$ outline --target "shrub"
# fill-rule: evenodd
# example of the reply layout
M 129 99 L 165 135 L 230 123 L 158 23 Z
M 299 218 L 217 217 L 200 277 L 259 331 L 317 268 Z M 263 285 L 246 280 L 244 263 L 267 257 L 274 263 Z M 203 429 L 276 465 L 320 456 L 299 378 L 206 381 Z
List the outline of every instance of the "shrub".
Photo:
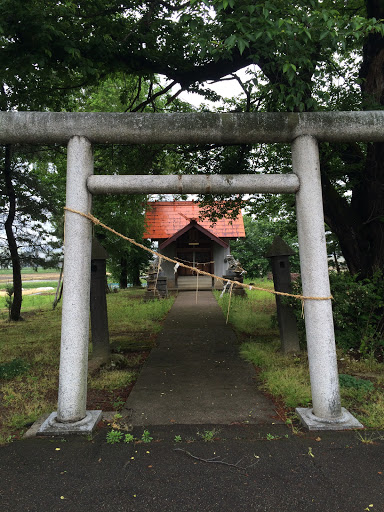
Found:
M 336 345 L 345 351 L 350 350 L 360 352 L 363 357 L 378 355 L 384 351 L 384 326 L 383 317 L 384 295 L 384 279 L 382 273 L 377 273 L 372 279 L 358 280 L 358 276 L 353 276 L 348 272 L 330 274 L 331 291 L 334 298 L 333 303 L 333 313 L 335 332 Z M 304 321 L 301 315 L 302 311 L 300 301 L 289 300 L 296 313 L 299 329 L 304 333 Z M 294 283 L 295 293 L 300 293 L 301 282 Z
M 10 319 L 11 321 L 11 313 L 13 302 L 14 289 L 13 286 L 9 285 L 7 285 L 5 289 L 6 291 L 5 301 L 5 305 L 8 310 L 9 321 Z
M 340 387 L 352 388 L 366 392 L 370 392 L 374 389 L 374 385 L 371 381 L 363 379 L 357 378 L 353 376 L 345 374 L 339 374 Z
M 30 366 L 28 363 L 19 358 L 16 358 L 11 361 L 7 363 L 0 364 L 0 380 L 8 380 L 12 379 L 17 376 L 23 374 L 27 372 Z
M 353 349 L 361 352 L 365 356 L 382 350 L 384 346 L 382 318 L 384 301 L 384 280 L 382 274 L 377 274 L 370 280 L 358 281 L 356 277 L 346 272 L 339 274 L 332 273 L 330 277 L 332 293 L 334 297 L 333 309 L 334 313 L 335 333 L 337 345 L 344 350 Z

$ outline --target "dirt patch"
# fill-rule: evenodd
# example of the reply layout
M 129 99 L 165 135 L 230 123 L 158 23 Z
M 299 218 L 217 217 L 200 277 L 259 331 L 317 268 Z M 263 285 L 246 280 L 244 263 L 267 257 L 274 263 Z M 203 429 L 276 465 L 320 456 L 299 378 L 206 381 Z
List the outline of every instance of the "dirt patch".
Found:
M 120 410 L 125 403 L 135 383 L 133 383 L 128 386 L 123 387 L 112 391 L 93 389 L 88 388 L 87 397 L 87 410 L 94 410 L 113 411 Z
M 111 351 L 117 353 L 122 353 L 126 355 L 130 352 L 136 352 L 139 346 L 142 351 L 151 350 L 156 344 L 157 333 L 148 333 L 147 331 L 141 332 L 122 332 L 110 331 L 110 343 Z
M 87 395 L 87 410 L 96 410 L 100 409 L 104 411 L 113 411 L 120 410 L 124 405 L 131 391 L 134 386 L 135 382 L 133 382 L 127 386 L 112 390 L 102 389 L 94 389 L 88 386 Z M 123 361 L 121 369 L 133 370 L 138 376 L 142 366 L 149 355 L 150 351 L 146 350 L 141 351 L 129 352 L 122 353 L 121 351 L 118 355 L 121 356 Z M 99 372 L 108 371 L 108 369 L 99 368 Z M 119 368 L 118 364 L 110 369 Z

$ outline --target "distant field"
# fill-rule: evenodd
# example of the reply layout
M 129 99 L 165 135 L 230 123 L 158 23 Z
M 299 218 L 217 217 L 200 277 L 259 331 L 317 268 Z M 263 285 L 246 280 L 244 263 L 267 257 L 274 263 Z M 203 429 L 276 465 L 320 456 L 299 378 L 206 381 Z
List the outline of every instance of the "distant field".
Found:
M 23 274 L 34 274 L 38 275 L 44 273 L 59 273 L 59 269 L 55 268 L 50 268 L 46 269 L 40 268 L 36 271 L 34 268 L 30 267 L 26 267 L 21 270 L 22 275 Z M 12 275 L 12 268 L 8 268 L 10 269 L 0 269 L 0 275 L 8 275 L 6 274 Z
M 40 271 L 36 272 L 31 269 L 22 269 L 22 281 L 28 281 L 43 280 L 41 281 L 50 280 L 58 280 L 60 273 L 57 269 L 41 269 Z M 2 269 L 4 270 L 0 270 L 0 283 L 7 283 L 12 282 L 12 270 L 8 269 L 6 270 Z

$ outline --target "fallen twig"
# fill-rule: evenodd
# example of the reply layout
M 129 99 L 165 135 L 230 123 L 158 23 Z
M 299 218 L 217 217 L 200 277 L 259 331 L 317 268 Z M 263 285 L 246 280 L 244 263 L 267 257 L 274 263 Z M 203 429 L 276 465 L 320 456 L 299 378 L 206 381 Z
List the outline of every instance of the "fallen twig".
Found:
M 188 451 L 184 449 L 180 448 L 176 448 L 173 450 L 183 452 L 192 458 L 196 460 L 208 463 L 213 463 L 220 464 L 236 468 L 237 469 L 245 471 L 257 464 L 259 460 L 256 461 L 252 464 L 248 466 L 240 466 L 239 464 L 242 462 L 243 458 L 238 461 L 239 462 L 234 463 L 230 463 L 223 460 L 219 460 L 221 456 L 217 456 L 209 459 L 205 459 L 194 455 Z

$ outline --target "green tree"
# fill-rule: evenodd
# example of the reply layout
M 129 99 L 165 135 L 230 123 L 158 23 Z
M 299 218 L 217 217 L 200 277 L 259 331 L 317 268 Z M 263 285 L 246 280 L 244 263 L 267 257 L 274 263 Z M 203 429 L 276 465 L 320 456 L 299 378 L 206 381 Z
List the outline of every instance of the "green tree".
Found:
M 16 321 L 20 319 L 20 315 L 22 300 L 22 291 L 21 268 L 25 266 L 54 266 L 58 263 L 57 241 L 49 224 L 52 212 L 56 209 L 55 193 L 51 182 L 41 179 L 39 168 L 32 163 L 38 156 L 35 149 L 23 147 L 14 148 L 10 145 L 0 148 L 0 165 L 1 169 L 0 190 L 0 222 L 4 225 L 5 237 L 0 236 L 0 264 L 7 267 L 11 264 L 13 272 L 13 287 L 14 293 L 12 305 L 10 311 L 10 319 Z
M 375 0 L 344 2 L 295 2 L 289 5 L 276 1 L 258 3 L 222 1 L 195 2 L 194 7 L 206 14 L 208 7 L 215 7 L 217 15 L 212 23 L 205 22 L 206 28 L 201 27 L 193 43 L 202 50 L 212 66 L 230 56 L 240 55 L 257 65 L 256 70 L 250 71 L 248 80 L 243 82 L 237 77 L 243 88 L 245 100 L 231 102 L 229 106 L 236 111 L 275 110 L 339 110 L 382 109 L 384 99 L 384 69 L 381 63 L 384 50 L 384 5 Z M 384 265 L 383 241 L 384 237 L 384 182 L 383 143 L 322 144 L 320 149 L 325 221 L 337 237 L 349 270 L 362 278 L 371 276 Z M 282 160 L 271 153 L 263 168 L 275 167 L 276 160 L 282 162 L 281 169 L 287 168 Z M 251 150 L 249 154 L 258 154 L 263 151 L 258 147 Z M 244 160 L 239 156 L 238 165 L 233 165 L 234 173 Z
M 296 233 L 292 232 L 292 223 L 287 219 L 279 219 L 275 220 L 266 218 L 256 218 L 250 215 L 243 215 L 246 237 L 231 243 L 231 253 L 235 258 L 239 260 L 242 266 L 247 272 L 247 277 L 253 278 L 264 277 L 270 270 L 269 260 L 264 256 L 272 243 L 275 236 L 281 236 L 284 240 L 297 254 L 294 256 L 290 257 L 291 272 L 299 272 L 298 244 Z
M 165 96 L 169 102 L 181 90 L 195 91 L 214 99 L 209 89 L 202 86 L 208 81 L 217 81 L 231 74 L 243 85 L 244 99 L 226 107 L 238 111 L 276 110 L 285 111 L 381 109 L 384 101 L 382 56 L 384 49 L 384 4 L 379 0 L 297 0 L 292 3 L 270 0 L 255 3 L 251 0 L 138 1 L 126 2 L 91 0 L 56 2 L 5 0 L 0 5 L 0 26 L 3 35 L 0 68 L 4 85 L 1 98 L 11 90 L 18 108 L 45 108 L 44 97 L 63 108 L 59 94 L 95 83 L 112 72 L 122 72 L 144 78 L 153 78 L 154 74 L 163 74 L 169 81 L 156 92 L 150 91 L 146 100 L 132 108 L 128 100 L 124 110 L 144 110 L 156 94 Z M 383 266 L 384 212 L 384 143 L 362 144 L 342 145 L 322 144 L 321 150 L 325 215 L 327 224 L 337 236 L 349 269 L 365 278 Z M 235 73 L 246 66 L 251 66 L 248 79 L 243 83 Z M 170 88 L 178 84 L 180 88 L 174 95 Z
M 167 107 L 168 100 L 155 96 L 161 89 L 157 84 L 156 76 L 149 80 L 121 73 L 116 73 L 107 77 L 97 85 L 85 88 L 78 100 L 78 111 L 119 111 L 126 110 L 126 104 L 131 111 L 141 108 L 147 111 L 162 110 Z M 160 145 L 137 145 L 113 146 L 95 146 L 95 173 L 108 174 L 163 174 L 175 169 L 175 156 Z M 103 222 L 128 237 L 150 246 L 150 242 L 142 240 L 145 229 L 145 211 L 148 197 L 142 194 L 126 195 L 111 194 L 95 196 L 93 202 L 94 215 L 101 218 Z M 148 265 L 151 254 L 97 227 L 95 227 L 95 234 L 110 255 L 109 268 L 113 275 L 119 282 L 121 288 L 126 288 L 128 284 L 140 286 L 140 275 Z

